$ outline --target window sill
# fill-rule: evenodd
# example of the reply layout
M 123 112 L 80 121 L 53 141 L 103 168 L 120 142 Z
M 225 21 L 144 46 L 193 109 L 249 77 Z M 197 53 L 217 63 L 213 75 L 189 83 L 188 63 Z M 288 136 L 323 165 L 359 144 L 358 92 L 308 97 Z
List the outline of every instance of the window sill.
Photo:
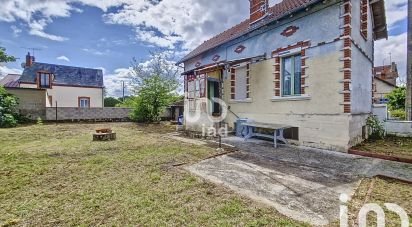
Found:
M 296 96 L 280 97 L 274 97 L 270 100 L 273 102 L 291 101 L 301 101 L 310 100 L 311 98 L 311 97 L 307 95 L 302 95 L 304 96 Z
M 254 101 L 250 98 L 242 100 L 230 100 L 229 103 L 251 103 Z

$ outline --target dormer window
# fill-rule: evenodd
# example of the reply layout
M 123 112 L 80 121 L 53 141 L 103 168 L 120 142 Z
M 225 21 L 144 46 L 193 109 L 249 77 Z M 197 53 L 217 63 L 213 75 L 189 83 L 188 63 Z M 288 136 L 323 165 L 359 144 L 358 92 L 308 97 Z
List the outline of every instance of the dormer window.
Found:
M 39 71 L 37 80 L 38 88 L 51 88 L 52 86 L 52 73 L 42 72 L 40 72 Z

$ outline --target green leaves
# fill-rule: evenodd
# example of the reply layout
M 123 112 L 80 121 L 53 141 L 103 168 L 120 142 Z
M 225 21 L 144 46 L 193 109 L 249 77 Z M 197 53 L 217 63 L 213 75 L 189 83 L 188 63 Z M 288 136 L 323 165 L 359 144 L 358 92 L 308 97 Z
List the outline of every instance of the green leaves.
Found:
M 394 110 L 405 109 L 406 93 L 406 87 L 402 86 L 404 87 L 399 87 L 393 90 L 390 94 L 386 95 L 386 98 L 390 99 L 388 105 L 390 110 Z
M 2 87 L 0 87 L 0 128 L 6 128 L 18 126 L 17 125 L 19 117 L 19 112 L 18 114 L 17 107 L 18 103 L 16 97 L 12 95 L 7 93 L 5 89 Z
M 2 47 L 0 47 L 0 62 L 6 63 L 9 62 L 15 62 L 16 60 L 16 58 L 12 56 L 7 55 L 6 53 L 6 49 Z

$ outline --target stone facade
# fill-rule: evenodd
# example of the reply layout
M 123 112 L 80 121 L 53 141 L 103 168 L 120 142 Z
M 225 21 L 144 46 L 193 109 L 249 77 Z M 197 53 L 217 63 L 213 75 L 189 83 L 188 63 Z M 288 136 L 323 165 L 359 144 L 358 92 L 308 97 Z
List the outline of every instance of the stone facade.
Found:
M 110 120 L 129 120 L 130 115 L 133 109 L 127 108 L 80 108 L 62 107 L 58 107 L 57 110 L 57 121 L 67 121 L 90 120 L 102 121 Z M 48 107 L 46 110 L 46 120 L 51 121 L 56 120 L 56 108 L 52 107 Z

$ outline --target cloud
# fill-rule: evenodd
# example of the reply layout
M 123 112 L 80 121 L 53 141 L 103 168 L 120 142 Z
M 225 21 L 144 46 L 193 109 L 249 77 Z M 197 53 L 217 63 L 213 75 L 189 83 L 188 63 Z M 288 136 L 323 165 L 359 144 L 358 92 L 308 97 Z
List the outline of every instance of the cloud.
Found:
M 17 27 L 18 26 L 13 25 L 9 28 L 11 28 L 13 32 L 13 36 L 15 37 L 19 37 L 19 36 L 22 31 L 22 30 Z
M 104 83 L 107 95 L 107 96 L 116 97 L 122 97 L 122 81 L 125 81 L 126 88 L 125 89 L 125 95 L 131 95 L 130 78 L 132 68 L 118 68 L 111 73 L 109 74 L 105 74 L 104 72 Z M 98 68 L 101 69 L 105 72 L 107 71 L 102 67 Z
M 99 56 L 108 55 L 110 54 L 110 50 L 106 49 L 105 51 L 100 51 L 95 49 L 83 48 L 82 50 L 85 52 L 95 55 Z
M 2 66 L 0 63 L 0 78 L 2 78 L 8 74 L 21 74 L 22 72 L 22 70 L 20 69 L 6 67 L 8 66 L 4 64 Z
M 212 0 L 174 0 L 152 1 L 136 1 L 124 5 L 115 12 L 108 13 L 104 16 L 106 23 L 119 24 L 135 27 L 136 34 L 136 38 L 141 41 L 158 46 L 173 49 L 180 46 L 184 50 L 190 50 L 194 48 L 202 42 L 225 30 L 247 18 L 249 14 L 249 2 L 246 0 L 230 1 Z M 236 12 L 235 14 L 227 12 Z
M 62 61 L 70 62 L 70 59 L 67 57 L 63 55 L 64 56 L 60 56 L 55 59 Z

